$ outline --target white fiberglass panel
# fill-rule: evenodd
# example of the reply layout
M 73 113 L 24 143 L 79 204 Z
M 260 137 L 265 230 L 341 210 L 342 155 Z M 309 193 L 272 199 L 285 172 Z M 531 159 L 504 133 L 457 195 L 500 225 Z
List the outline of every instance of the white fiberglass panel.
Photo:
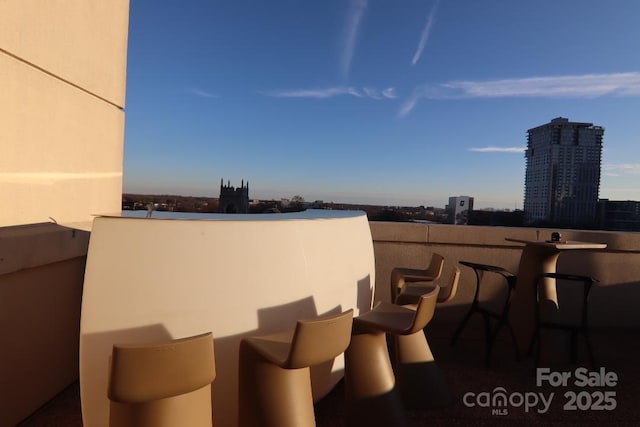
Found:
M 308 211 L 299 214 L 227 215 L 215 220 L 192 220 L 101 217 L 95 219 L 90 241 L 83 294 L 80 351 L 80 374 L 83 420 L 86 427 L 107 426 L 109 403 L 106 394 L 109 356 L 114 343 L 142 343 L 184 337 L 210 331 L 214 334 L 217 377 L 213 384 L 214 426 L 235 426 L 237 417 L 237 384 L 238 348 L 241 338 L 292 329 L 296 320 L 354 308 L 354 315 L 369 310 L 372 302 L 375 269 L 372 239 L 366 215 L 362 212 L 328 211 Z M 317 399 L 327 393 L 341 378 L 344 364 L 340 356 L 332 365 L 313 369 L 314 395 Z

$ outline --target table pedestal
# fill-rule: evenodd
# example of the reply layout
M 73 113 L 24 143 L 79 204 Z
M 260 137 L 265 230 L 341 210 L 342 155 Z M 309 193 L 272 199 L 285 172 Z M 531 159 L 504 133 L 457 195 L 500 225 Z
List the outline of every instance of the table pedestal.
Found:
M 538 297 L 541 305 L 541 312 L 546 316 L 552 317 L 558 310 L 558 305 L 555 279 L 545 278 L 540 286 L 540 296 L 536 295 L 539 274 L 555 272 L 560 250 L 552 246 L 526 245 L 523 251 L 520 261 L 515 291 L 510 312 L 510 321 L 515 332 L 517 346 L 521 355 L 527 354 L 535 328 L 536 316 L 535 311 Z
M 510 321 L 515 333 L 516 341 L 520 354 L 527 354 L 536 326 L 536 304 L 540 305 L 540 314 L 549 321 L 553 321 L 557 318 L 558 310 L 558 303 L 555 279 L 549 278 L 542 279 L 538 288 L 538 279 L 541 273 L 555 273 L 558 256 L 563 251 L 572 250 L 605 249 L 607 244 L 571 241 L 561 241 L 557 242 L 506 238 L 507 241 L 525 244 L 520 260 L 515 291 L 510 309 Z M 542 347 L 549 349 L 562 345 L 560 339 L 555 339 Z M 546 340 L 543 335 L 541 339 Z

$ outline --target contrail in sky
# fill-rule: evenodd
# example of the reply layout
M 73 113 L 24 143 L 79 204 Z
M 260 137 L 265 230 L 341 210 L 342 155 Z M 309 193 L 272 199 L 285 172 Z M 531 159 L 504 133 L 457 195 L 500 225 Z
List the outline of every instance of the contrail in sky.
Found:
M 342 58 L 342 68 L 343 76 L 346 80 L 349 74 L 352 60 L 355 49 L 357 38 L 361 21 L 367 6 L 367 0 L 351 0 L 350 5 L 350 10 L 348 18 L 348 23 L 346 31 L 345 43 L 345 47 Z
M 412 65 L 416 65 L 420 58 L 424 50 L 430 34 L 435 18 L 436 11 L 439 4 L 439 0 L 436 1 L 427 18 L 427 20 L 422 32 L 417 49 L 413 57 L 412 61 Z
M 640 72 L 623 72 L 625 73 L 594 74 L 559 76 L 518 78 L 483 81 L 452 81 L 436 85 L 423 85 L 416 88 L 411 96 L 405 101 L 398 114 L 402 117 L 410 113 L 421 99 L 461 99 L 484 98 L 556 98 L 560 99 L 593 98 L 601 96 L 640 96 Z
M 502 147 L 488 146 L 490 147 L 473 148 L 469 148 L 468 151 L 477 152 L 491 152 L 512 153 L 523 153 L 527 147 Z
M 395 99 L 397 96 L 395 92 L 395 88 L 391 87 L 382 90 L 366 87 L 360 89 L 350 86 L 339 86 L 337 87 L 332 87 L 316 89 L 301 89 L 261 92 L 261 95 L 279 98 L 304 98 L 321 99 L 332 98 L 345 95 L 348 95 L 359 98 L 365 98 L 377 100 L 388 99 Z
M 194 88 L 190 90 L 190 93 L 199 97 L 206 98 L 217 98 L 217 96 L 215 94 L 202 90 Z
M 635 163 L 628 163 L 626 164 L 604 164 L 602 167 L 603 173 L 610 176 L 620 176 L 621 174 L 630 175 L 640 175 L 640 164 Z

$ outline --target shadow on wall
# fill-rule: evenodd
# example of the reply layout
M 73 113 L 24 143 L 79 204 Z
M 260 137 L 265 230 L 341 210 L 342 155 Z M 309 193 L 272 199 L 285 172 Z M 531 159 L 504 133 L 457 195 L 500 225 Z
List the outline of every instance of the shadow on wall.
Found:
M 363 314 L 371 310 L 373 302 L 374 294 L 374 290 L 372 287 L 371 278 L 369 274 L 367 276 L 357 281 L 357 294 L 356 303 L 359 314 Z
M 217 338 L 214 331 L 214 346 L 217 376 L 212 385 L 212 406 L 216 425 L 234 425 L 237 416 L 238 374 L 238 358 L 240 341 L 244 338 L 294 330 L 297 320 L 314 318 L 321 315 L 337 314 L 343 311 L 341 305 L 322 313 L 318 313 L 314 298 L 310 296 L 294 302 L 257 310 L 258 325 L 256 329 L 240 334 Z M 166 341 L 185 337 L 172 335 L 163 324 L 154 324 L 145 326 L 82 335 L 82 348 L 91 349 L 91 354 L 99 356 L 91 359 L 82 357 L 81 376 L 82 409 L 85 420 L 108 419 L 108 411 L 109 405 L 105 388 L 107 383 L 109 358 L 113 344 L 141 344 Z M 321 399 L 336 385 L 343 375 L 343 369 L 332 372 L 334 360 L 311 368 L 314 401 Z M 208 332 L 204 330 L 194 330 L 184 336 Z
M 640 251 L 632 241 L 635 236 L 628 233 L 601 233 L 576 231 L 564 233 L 569 240 L 587 241 L 607 244 L 607 248 L 603 250 L 575 253 L 568 253 L 559 257 L 557 271 L 592 276 L 598 280 L 591 290 L 589 302 L 589 323 L 594 327 L 605 327 L 640 328 L 640 319 L 637 315 L 637 307 L 640 307 L 640 276 L 637 272 L 637 267 L 640 263 Z M 571 298 L 579 298 L 579 294 L 572 294 Z

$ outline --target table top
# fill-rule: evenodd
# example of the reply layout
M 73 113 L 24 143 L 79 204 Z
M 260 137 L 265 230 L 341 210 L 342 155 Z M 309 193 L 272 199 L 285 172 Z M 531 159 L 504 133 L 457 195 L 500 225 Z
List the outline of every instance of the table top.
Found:
M 534 245 L 558 249 L 559 250 L 586 249 L 603 249 L 607 247 L 607 244 L 603 243 L 586 242 L 576 241 L 572 241 L 562 240 L 557 242 L 553 242 L 548 240 L 534 240 L 510 238 L 505 238 L 505 240 L 512 242 L 523 243 L 529 245 Z

